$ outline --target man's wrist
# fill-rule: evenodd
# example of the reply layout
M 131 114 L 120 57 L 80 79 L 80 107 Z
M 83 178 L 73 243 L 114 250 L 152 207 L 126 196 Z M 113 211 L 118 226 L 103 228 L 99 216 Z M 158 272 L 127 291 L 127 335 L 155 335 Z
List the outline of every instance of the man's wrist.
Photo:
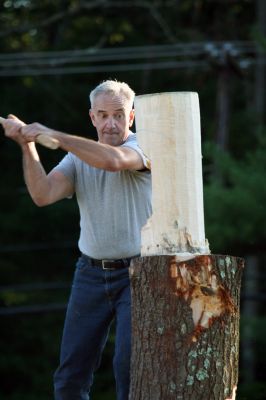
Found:
M 23 152 L 33 151 L 37 151 L 36 150 L 35 142 L 31 141 L 32 142 L 25 142 L 27 141 L 19 143 Z

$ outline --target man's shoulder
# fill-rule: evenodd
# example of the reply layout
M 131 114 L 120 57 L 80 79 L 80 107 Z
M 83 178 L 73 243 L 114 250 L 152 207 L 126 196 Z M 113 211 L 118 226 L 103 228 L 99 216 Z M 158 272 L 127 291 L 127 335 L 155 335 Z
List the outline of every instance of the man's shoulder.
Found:
M 135 133 L 131 132 L 130 132 L 124 143 L 123 142 L 121 146 L 133 145 L 137 145 L 137 138 Z
M 132 149 L 136 151 L 141 157 L 144 165 L 146 169 L 150 170 L 151 168 L 151 164 L 149 158 L 145 155 L 143 151 L 139 146 L 137 140 L 137 135 L 134 133 L 130 131 L 130 133 L 126 140 L 122 146 L 131 148 Z

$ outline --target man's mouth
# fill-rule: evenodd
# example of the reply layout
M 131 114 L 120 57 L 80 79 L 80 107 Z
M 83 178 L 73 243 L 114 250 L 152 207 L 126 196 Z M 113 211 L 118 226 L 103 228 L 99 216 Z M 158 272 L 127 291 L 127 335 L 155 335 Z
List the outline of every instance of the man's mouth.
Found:
M 103 134 L 110 135 L 116 135 L 120 133 L 116 131 L 115 131 L 104 131 Z

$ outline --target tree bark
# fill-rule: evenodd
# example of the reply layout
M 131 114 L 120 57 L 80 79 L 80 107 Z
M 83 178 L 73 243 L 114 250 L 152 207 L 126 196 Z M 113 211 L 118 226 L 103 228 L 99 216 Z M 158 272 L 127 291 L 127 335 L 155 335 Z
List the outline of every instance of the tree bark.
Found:
M 175 256 L 164 256 L 139 257 L 133 261 L 130 270 L 132 293 L 132 344 L 130 400 L 217 400 L 234 399 L 238 380 L 239 328 L 239 310 L 241 275 L 244 263 L 243 259 L 224 255 L 199 255 L 190 260 L 179 262 Z

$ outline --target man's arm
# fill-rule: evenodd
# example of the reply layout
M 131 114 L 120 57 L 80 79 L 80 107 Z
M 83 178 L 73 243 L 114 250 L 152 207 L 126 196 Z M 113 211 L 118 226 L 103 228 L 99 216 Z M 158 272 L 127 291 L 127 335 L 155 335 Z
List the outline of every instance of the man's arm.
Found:
M 30 141 L 35 141 L 39 131 L 40 132 L 58 140 L 60 147 L 66 151 L 72 153 L 85 162 L 94 167 L 114 172 L 127 169 L 132 170 L 139 170 L 144 168 L 143 160 L 139 154 L 133 149 L 126 147 L 115 147 L 107 144 L 103 144 L 86 138 L 67 134 L 53 130 L 37 123 L 23 126 L 22 130 L 22 134 L 25 140 Z
M 54 171 L 47 175 L 42 165 L 34 142 L 29 142 L 21 135 L 21 130 L 25 124 L 14 116 L 10 116 L 4 123 L 3 126 L 5 130 L 5 135 L 19 144 L 22 150 L 24 179 L 29 192 L 34 202 L 39 206 L 48 205 L 73 194 L 74 190 L 73 186 L 71 183 L 62 173 Z
M 70 181 L 61 173 L 57 171 L 52 171 L 47 175 L 40 161 L 39 156 L 34 143 L 30 142 L 22 146 L 23 160 L 23 169 L 25 182 L 32 198 L 36 205 L 43 206 L 51 204 L 57 201 L 70 196 L 74 194 L 74 188 Z

